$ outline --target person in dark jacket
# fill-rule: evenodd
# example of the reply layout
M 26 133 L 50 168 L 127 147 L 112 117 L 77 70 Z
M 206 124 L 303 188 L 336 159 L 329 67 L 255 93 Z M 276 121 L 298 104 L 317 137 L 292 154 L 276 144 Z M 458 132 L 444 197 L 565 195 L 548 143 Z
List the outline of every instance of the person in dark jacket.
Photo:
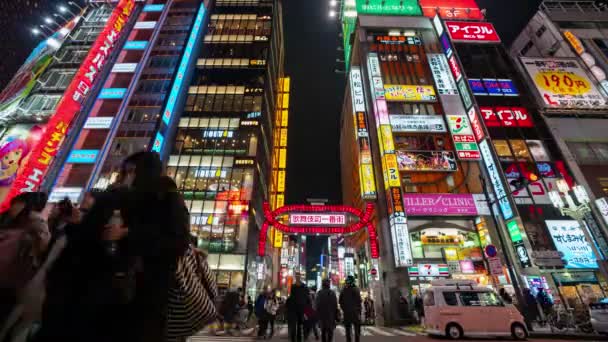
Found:
M 64 342 L 99 341 L 166 342 L 168 292 L 175 278 L 176 260 L 186 252 L 189 242 L 189 219 L 187 210 L 174 182 L 170 178 L 162 176 L 162 164 L 157 153 L 141 152 L 128 157 L 122 165 L 118 184 L 113 190 L 98 196 L 93 206 L 79 224 L 66 226 L 67 244 L 63 254 L 57 261 L 49 274 L 47 286 L 47 300 L 43 314 L 42 326 L 36 342 Z M 120 212 L 123 224 L 108 224 L 116 211 Z M 117 247 L 114 253 L 108 247 L 113 243 Z
M 324 279 L 322 283 L 322 288 L 318 293 L 316 299 L 316 304 L 318 319 L 321 330 L 321 336 L 322 342 L 332 342 L 337 319 L 338 319 L 338 306 L 336 294 L 330 289 L 330 279 Z
M 361 326 L 360 318 L 361 314 L 362 300 L 360 292 L 355 284 L 355 280 L 353 276 L 348 276 L 346 280 L 346 285 L 340 294 L 339 302 L 343 313 L 344 324 L 346 335 L 346 341 L 351 342 L 352 338 L 352 333 L 351 328 L 354 327 L 355 342 L 360 342 Z
M 268 295 L 266 292 L 261 292 L 258 296 L 255 303 L 255 314 L 258 320 L 259 326 L 257 335 L 260 340 L 265 337 L 268 326 L 268 315 L 266 312 L 265 308 Z
M 301 282 L 301 276 L 298 272 L 295 276 L 295 283 L 292 285 L 290 295 L 287 302 L 288 320 L 290 339 L 293 342 L 301 342 L 303 338 L 304 320 L 304 310 L 310 304 L 309 289 Z

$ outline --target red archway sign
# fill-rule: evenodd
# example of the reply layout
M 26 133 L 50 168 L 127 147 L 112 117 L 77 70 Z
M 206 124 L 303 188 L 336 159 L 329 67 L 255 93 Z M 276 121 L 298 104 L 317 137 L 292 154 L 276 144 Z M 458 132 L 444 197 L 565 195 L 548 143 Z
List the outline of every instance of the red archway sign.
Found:
M 371 221 L 374 208 L 373 204 L 369 203 L 365 206 L 365 211 L 349 206 L 335 205 L 289 205 L 281 207 L 273 211 L 270 208 L 269 203 L 264 203 L 263 209 L 264 209 L 265 220 L 260 235 L 258 250 L 259 256 L 264 256 L 268 232 L 270 226 L 286 234 L 311 234 L 330 235 L 351 234 L 367 228 L 370 241 L 371 259 L 379 259 L 379 252 L 377 235 L 375 227 Z M 279 217 L 294 214 L 299 217 L 309 217 L 314 219 L 298 224 L 285 224 L 279 221 Z M 358 219 L 358 222 L 350 224 L 340 221 L 338 216 L 336 221 L 332 222 L 332 218 L 331 214 L 342 215 L 349 215 Z M 322 221 L 320 214 L 328 214 L 328 220 Z

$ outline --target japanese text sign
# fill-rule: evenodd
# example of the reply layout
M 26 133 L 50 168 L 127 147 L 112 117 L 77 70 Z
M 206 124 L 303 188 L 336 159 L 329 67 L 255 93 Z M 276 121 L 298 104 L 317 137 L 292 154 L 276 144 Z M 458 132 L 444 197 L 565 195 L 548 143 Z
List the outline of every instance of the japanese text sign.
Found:
M 450 35 L 453 41 L 470 42 L 479 42 L 500 43 L 500 39 L 493 25 L 487 22 L 466 22 L 446 21 L 445 24 Z

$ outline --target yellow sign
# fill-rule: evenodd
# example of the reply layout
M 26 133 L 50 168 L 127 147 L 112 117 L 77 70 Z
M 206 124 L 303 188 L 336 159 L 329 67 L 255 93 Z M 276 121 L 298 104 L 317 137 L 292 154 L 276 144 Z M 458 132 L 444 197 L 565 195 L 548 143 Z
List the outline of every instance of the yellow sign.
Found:
M 394 143 L 392 133 L 392 129 L 390 125 L 381 125 L 380 127 L 382 135 L 383 149 L 384 153 L 394 153 L 395 148 L 394 147 Z
M 279 168 L 286 168 L 286 164 L 287 152 L 286 148 L 281 148 L 279 151 Z
M 282 110 L 281 121 L 281 126 L 283 127 L 287 127 L 288 125 L 288 119 L 289 113 L 288 115 L 288 110 Z
M 274 241 L 273 246 L 276 248 L 281 248 L 283 243 L 283 234 L 282 232 L 278 230 L 273 228 L 274 234 Z
M 276 199 L 276 208 L 279 208 L 284 206 L 284 194 L 277 194 Z
M 388 154 L 384 157 L 386 162 L 388 181 L 389 187 L 401 187 L 400 178 L 400 174 L 398 168 L 398 164 L 397 160 L 396 155 L 392 154 Z
M 592 87 L 590 81 L 586 78 L 572 72 L 563 71 L 559 71 L 541 71 L 535 75 L 534 80 L 537 87 L 543 90 L 548 91 L 554 94 L 563 95 L 584 95 L 591 91 Z
M 572 47 L 576 52 L 579 56 L 585 52 L 585 49 L 581 41 L 570 31 L 567 30 L 563 32 L 564 37 L 567 39 Z
M 444 248 L 444 250 L 446 261 L 459 261 L 458 250 L 457 248 L 449 247 L 448 248 Z
M 384 85 L 385 93 L 385 97 L 386 101 L 437 101 L 437 98 L 434 87 L 429 85 L 395 85 L 387 84 Z
M 277 187 L 277 192 L 284 192 L 285 190 L 286 172 L 287 171 L 281 170 L 278 172 Z
M 288 129 L 286 128 L 281 128 L 280 131 L 280 143 L 279 143 L 281 147 L 285 147 L 287 146 L 288 138 Z
M 361 190 L 362 194 L 362 198 L 367 199 L 374 199 L 376 196 L 376 188 L 374 176 L 373 168 L 372 164 L 363 164 L 360 168 Z

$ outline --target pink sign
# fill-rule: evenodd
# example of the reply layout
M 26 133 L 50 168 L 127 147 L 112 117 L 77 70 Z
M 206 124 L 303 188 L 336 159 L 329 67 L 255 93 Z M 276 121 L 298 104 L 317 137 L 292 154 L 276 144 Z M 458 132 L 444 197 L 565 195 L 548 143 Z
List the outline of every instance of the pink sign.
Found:
M 412 216 L 450 216 L 454 215 L 465 216 L 474 216 L 478 215 L 475 199 L 472 194 L 417 194 L 404 194 L 404 204 L 407 215 Z

